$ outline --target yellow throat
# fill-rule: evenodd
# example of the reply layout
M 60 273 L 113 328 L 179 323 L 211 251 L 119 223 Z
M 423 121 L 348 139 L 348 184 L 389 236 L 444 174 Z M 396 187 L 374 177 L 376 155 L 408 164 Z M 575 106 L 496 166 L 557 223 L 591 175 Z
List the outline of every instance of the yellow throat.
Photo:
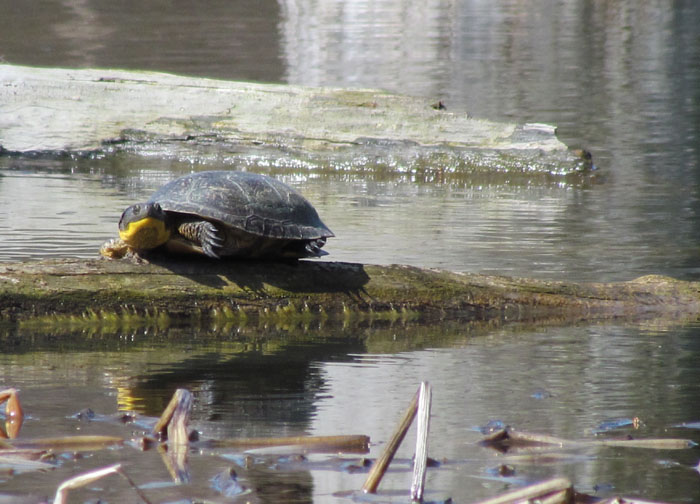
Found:
M 125 230 L 120 230 L 119 235 L 122 240 L 131 248 L 138 250 L 145 250 L 155 248 L 167 242 L 170 237 L 170 232 L 162 220 L 150 217 L 146 217 L 137 221 L 129 222 Z

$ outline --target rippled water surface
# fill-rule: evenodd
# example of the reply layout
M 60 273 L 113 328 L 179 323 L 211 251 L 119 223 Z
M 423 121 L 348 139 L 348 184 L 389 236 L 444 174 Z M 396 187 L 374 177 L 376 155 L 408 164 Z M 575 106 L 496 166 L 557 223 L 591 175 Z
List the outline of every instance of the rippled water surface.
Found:
M 256 2 L 119 2 L 65 1 L 22 3 L 0 0 L 0 58 L 8 63 L 49 66 L 149 69 L 208 77 L 313 85 L 375 87 L 442 100 L 450 110 L 488 119 L 554 123 L 563 142 L 591 150 L 598 170 L 582 177 L 448 173 L 434 169 L 361 172 L 280 166 L 265 158 L 244 167 L 276 176 L 305 193 L 337 236 L 327 244 L 328 260 L 407 264 L 456 270 L 578 281 L 615 281 L 655 272 L 693 281 L 700 274 L 700 206 L 698 199 L 700 104 L 700 5 L 695 2 L 563 2 L 535 5 L 514 0 L 349 1 L 284 0 Z M 699 452 L 594 448 L 542 458 L 511 458 L 479 446 L 476 427 L 496 418 L 524 430 L 575 439 L 588 437 L 603 420 L 639 417 L 642 427 L 617 432 L 642 437 L 684 437 L 700 441 L 698 431 L 673 426 L 700 420 L 699 329 L 693 320 L 670 320 L 561 328 L 384 325 L 310 328 L 250 327 L 209 332 L 175 329 L 128 332 L 3 328 L 0 334 L 0 386 L 19 386 L 28 415 L 22 436 L 33 437 L 83 432 L 116 433 L 128 437 L 139 427 L 118 425 L 109 416 L 125 409 L 157 416 L 174 389 L 184 385 L 196 393 L 195 423 L 204 434 L 217 437 L 360 433 L 372 436 L 371 458 L 378 454 L 421 379 L 435 386 L 430 454 L 444 464 L 428 473 L 429 498 L 471 502 L 547 476 L 567 475 L 580 491 L 603 496 L 617 494 L 681 502 L 700 501 Z M 0 262 L 51 257 L 94 257 L 102 241 L 114 236 L 121 211 L 172 178 L 192 170 L 237 168 L 225 161 L 120 155 L 49 159 L 0 156 Z M 359 489 L 366 474 L 324 466 L 328 458 L 316 456 L 317 467 L 271 470 L 280 461 L 262 458 L 240 476 L 258 502 L 350 502 L 334 492 Z M 63 461 L 55 471 L 10 476 L 0 470 L 0 492 L 49 494 L 66 476 L 123 459 L 140 484 L 165 485 L 170 479 L 158 455 L 124 448 L 77 460 Z M 219 453 L 192 457 L 193 484 L 152 491 L 156 502 L 212 497 L 208 478 L 237 460 Z M 382 486 L 387 493 L 408 488 L 410 448 L 403 447 L 396 467 Z M 101 496 L 112 502 L 134 500 L 123 485 L 108 491 L 83 490 L 83 502 Z M 71 416 L 88 406 L 108 417 L 85 423 Z M 514 467 L 514 477 L 498 476 L 493 470 L 503 463 Z

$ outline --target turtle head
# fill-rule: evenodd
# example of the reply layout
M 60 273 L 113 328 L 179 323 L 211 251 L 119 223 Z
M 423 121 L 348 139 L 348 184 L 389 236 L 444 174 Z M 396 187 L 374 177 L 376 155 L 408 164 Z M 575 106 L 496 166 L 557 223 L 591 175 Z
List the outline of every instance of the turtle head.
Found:
M 155 248 L 167 242 L 170 237 L 170 231 L 167 220 L 167 214 L 158 203 L 142 203 L 129 206 L 123 213 L 119 222 L 119 237 L 131 248 L 137 250 L 147 250 Z

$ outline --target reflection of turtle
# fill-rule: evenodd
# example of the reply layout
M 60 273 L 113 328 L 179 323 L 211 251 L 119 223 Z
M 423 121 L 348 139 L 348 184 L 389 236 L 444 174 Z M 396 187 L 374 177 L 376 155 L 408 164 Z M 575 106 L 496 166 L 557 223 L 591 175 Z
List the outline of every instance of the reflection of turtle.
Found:
M 99 252 L 108 257 L 123 257 L 126 253 L 147 251 L 161 246 L 173 253 L 194 252 L 216 258 L 225 256 L 288 258 L 317 257 L 328 254 L 321 250 L 327 238 L 335 236 L 320 219 L 315 209 L 301 194 L 276 179 L 260 174 L 230 171 L 206 171 L 184 176 L 168 183 L 155 192 L 146 203 L 132 205 L 124 211 L 119 223 L 119 238 L 104 244 Z

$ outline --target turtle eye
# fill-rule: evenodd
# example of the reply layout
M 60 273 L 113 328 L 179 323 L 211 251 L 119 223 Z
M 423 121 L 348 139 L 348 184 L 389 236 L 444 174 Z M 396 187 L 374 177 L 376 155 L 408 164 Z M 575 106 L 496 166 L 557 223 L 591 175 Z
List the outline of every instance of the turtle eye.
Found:
M 141 212 L 141 205 L 133 205 L 125 209 L 120 218 L 119 224 L 120 230 L 124 225 L 125 221 L 133 221 L 132 217 L 138 217 Z

